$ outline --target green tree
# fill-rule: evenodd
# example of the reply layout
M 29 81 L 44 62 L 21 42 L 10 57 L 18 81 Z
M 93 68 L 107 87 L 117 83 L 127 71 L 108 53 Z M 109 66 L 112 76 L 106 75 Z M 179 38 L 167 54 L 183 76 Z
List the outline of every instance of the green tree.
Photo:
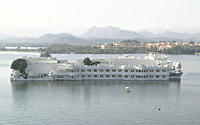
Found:
M 50 53 L 48 52 L 43 52 L 45 53 L 41 53 L 40 57 L 52 57 Z
M 89 59 L 91 58 L 86 57 L 83 61 L 84 64 L 87 65 L 92 65 L 93 62 Z
M 26 60 L 24 59 L 20 59 L 22 58 L 15 60 L 14 60 L 11 65 L 11 69 L 17 70 L 21 71 L 19 72 L 25 74 L 25 70 L 27 66 Z
M 192 41 L 188 42 L 193 45 L 196 44 Z

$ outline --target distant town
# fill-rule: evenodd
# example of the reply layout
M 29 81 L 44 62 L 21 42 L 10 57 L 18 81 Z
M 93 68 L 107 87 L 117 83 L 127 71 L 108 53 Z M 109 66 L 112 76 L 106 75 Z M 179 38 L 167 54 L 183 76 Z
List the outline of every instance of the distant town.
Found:
M 187 42 L 176 42 L 178 41 L 166 42 L 162 41 L 158 42 L 147 42 L 147 43 L 136 41 L 138 40 L 132 40 L 128 39 L 130 40 L 125 40 L 121 42 L 111 43 L 106 43 L 97 45 L 79 46 L 75 46 L 67 44 L 52 44 L 47 47 L 0 47 L 0 51 L 25 51 L 42 52 L 57 53 L 76 54 L 125 54 L 130 53 L 128 54 L 135 53 L 141 53 L 158 52 L 166 54 L 200 54 L 200 43 L 195 42 L 191 41 Z
M 168 54 L 200 54 L 200 43 L 194 43 L 193 41 L 185 42 L 179 42 L 175 41 L 171 42 L 163 42 L 165 41 L 157 42 L 143 43 L 136 40 L 123 40 L 125 41 L 110 44 L 108 43 L 103 44 L 99 45 L 83 46 L 73 46 L 65 44 L 53 44 L 46 48 L 47 51 L 51 53 L 67 53 L 76 54 L 74 53 L 81 54 L 87 54 L 85 53 L 94 54 L 116 54 L 137 53 L 141 53 L 158 52 Z

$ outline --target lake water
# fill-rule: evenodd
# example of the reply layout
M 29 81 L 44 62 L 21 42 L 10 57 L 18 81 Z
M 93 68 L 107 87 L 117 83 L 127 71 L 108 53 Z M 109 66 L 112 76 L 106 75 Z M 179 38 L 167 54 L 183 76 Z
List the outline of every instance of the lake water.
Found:
M 39 124 L 44 125 L 110 125 L 119 125 L 126 124 L 130 125 L 137 124 L 144 124 L 159 125 L 163 124 L 172 125 L 186 125 L 190 124 L 193 125 L 200 124 L 200 55 L 168 55 L 169 59 L 173 61 L 178 60 L 182 63 L 184 73 L 182 76 L 181 81 L 71 81 L 37 82 L 12 82 L 8 79 L 11 73 L 10 65 L 13 59 L 19 58 L 23 56 L 32 56 L 37 57 L 40 55 L 36 53 L 0 52 L 0 53 L 0 125 L 7 125 L 18 124 L 22 125 L 26 124 L 37 125 Z M 74 62 L 78 59 L 83 59 L 86 57 L 90 57 L 91 59 L 98 58 L 106 58 L 110 57 L 115 58 L 120 55 L 112 55 L 72 54 L 52 54 L 59 59 L 67 59 L 70 61 Z M 131 91 L 130 93 L 126 93 L 124 89 L 128 85 Z M 145 56 L 142 54 L 136 54 L 133 56 Z M 157 110 L 159 106 L 162 110 Z
M 37 50 L 41 48 L 44 49 L 47 47 L 21 47 L 19 48 L 23 50 L 24 49 L 26 49 Z M 5 49 L 18 49 L 18 47 L 5 47 Z

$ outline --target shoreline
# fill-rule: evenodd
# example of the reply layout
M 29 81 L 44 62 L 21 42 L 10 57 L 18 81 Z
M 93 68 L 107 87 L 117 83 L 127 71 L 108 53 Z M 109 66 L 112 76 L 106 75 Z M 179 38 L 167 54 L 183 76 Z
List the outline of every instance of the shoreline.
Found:
M 0 52 L 19 52 L 24 53 L 28 52 L 33 53 L 39 53 L 38 50 L 0 50 Z M 76 54 L 111 54 L 109 55 L 114 54 L 149 54 L 147 53 L 74 53 L 71 55 Z M 166 54 L 169 55 L 200 55 L 200 53 L 195 54 L 197 53 L 193 54 Z M 53 54 L 72 54 L 70 53 L 50 53 Z
M 25 53 L 26 52 L 35 53 L 39 53 L 38 50 L 26 50 L 28 51 L 24 50 L 20 51 L 12 50 L 0 50 L 0 52 L 20 52 Z

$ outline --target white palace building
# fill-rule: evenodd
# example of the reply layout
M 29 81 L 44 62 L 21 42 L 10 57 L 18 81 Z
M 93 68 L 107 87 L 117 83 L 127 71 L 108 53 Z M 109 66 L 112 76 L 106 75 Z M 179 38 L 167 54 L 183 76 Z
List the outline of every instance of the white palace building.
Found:
M 70 63 L 66 60 L 58 60 L 54 57 L 41 57 L 37 58 L 27 57 L 23 57 L 27 63 L 27 68 L 25 69 L 26 75 L 21 75 L 18 70 L 13 70 L 11 75 L 10 80 L 14 81 L 21 80 L 37 81 L 42 80 L 54 81 L 59 80 L 180 80 L 180 78 L 183 73 L 181 69 L 181 63 L 177 61 L 176 62 L 172 62 L 168 60 L 166 55 L 160 54 L 154 54 L 150 53 L 150 54 L 146 56 L 142 59 L 143 58 L 134 58 L 134 56 L 126 55 L 121 56 L 115 59 L 114 58 L 106 59 L 95 59 L 91 61 L 96 62 L 100 62 L 95 65 L 84 65 L 82 60 L 77 60 L 77 63 Z

